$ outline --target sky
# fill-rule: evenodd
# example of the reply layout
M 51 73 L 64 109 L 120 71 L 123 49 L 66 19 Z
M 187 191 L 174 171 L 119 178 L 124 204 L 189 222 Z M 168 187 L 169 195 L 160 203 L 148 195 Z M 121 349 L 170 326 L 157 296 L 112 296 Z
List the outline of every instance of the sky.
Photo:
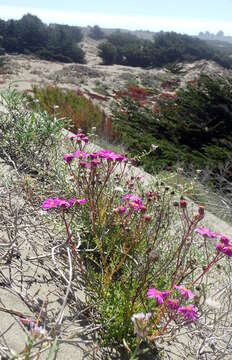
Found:
M 121 28 L 135 30 L 142 30 L 158 31 L 162 30 L 167 31 L 173 31 L 190 34 L 197 34 L 201 31 L 209 31 L 215 33 L 220 30 L 224 31 L 225 35 L 232 35 L 232 0 L 127 0 L 40 0 L 36 1 L 32 0 L 0 0 L 0 18 L 5 19 L 20 19 L 25 13 L 30 13 L 37 16 L 46 23 L 55 23 L 84 26 L 97 24 L 102 27 L 109 28 Z

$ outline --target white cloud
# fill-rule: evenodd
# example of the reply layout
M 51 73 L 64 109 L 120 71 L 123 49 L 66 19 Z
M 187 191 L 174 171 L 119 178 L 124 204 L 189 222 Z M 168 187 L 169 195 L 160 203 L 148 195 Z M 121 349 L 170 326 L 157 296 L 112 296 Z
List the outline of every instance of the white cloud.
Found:
M 169 31 L 173 30 L 179 32 L 192 34 L 196 34 L 200 31 L 208 30 L 212 32 L 216 32 L 219 30 L 223 30 L 228 35 L 232 35 L 231 23 L 229 21 L 194 18 L 183 18 L 151 16 L 119 15 L 110 15 L 102 13 L 82 13 L 73 11 L 58 11 L 50 9 L 42 9 L 34 7 L 27 7 L 5 6 L 0 6 L 0 17 L 4 19 L 15 18 L 13 19 L 18 19 L 28 12 L 39 16 L 44 22 L 49 23 L 55 22 L 63 24 L 78 25 L 80 26 L 93 25 L 97 24 L 103 27 L 110 28 L 123 28 L 135 30 L 136 29 L 141 29 L 155 31 L 164 30 Z

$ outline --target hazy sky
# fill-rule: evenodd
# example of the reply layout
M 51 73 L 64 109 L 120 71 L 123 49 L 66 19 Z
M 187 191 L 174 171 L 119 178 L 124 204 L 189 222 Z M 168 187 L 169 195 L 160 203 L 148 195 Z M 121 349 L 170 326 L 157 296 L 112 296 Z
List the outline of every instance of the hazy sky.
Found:
M 36 1 L 30 0 L 0 0 L 0 18 L 6 19 L 13 18 L 19 18 L 24 14 L 29 12 L 40 17 L 43 21 L 48 23 L 53 22 L 83 26 L 97 24 L 103 27 L 114 28 L 140 29 L 156 31 L 163 30 L 172 30 L 184 33 L 196 34 L 200 31 L 204 31 L 208 30 L 215 33 L 219 30 L 223 30 L 228 35 L 232 35 L 232 0 L 40 0 Z

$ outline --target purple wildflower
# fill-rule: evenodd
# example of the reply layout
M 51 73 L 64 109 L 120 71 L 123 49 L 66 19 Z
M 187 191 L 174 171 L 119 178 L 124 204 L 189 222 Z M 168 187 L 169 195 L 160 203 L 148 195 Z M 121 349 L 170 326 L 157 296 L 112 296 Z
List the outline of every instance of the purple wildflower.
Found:
M 215 238 L 216 236 L 216 234 L 207 228 L 201 227 L 200 228 L 196 228 L 195 231 L 204 237 L 209 238 Z
M 224 246 L 223 253 L 228 256 L 231 257 L 232 257 L 232 244 L 227 244 L 229 245 Z
M 87 200 L 83 199 L 70 198 L 69 201 L 70 206 L 75 205 L 81 205 L 86 203 L 86 201 Z
M 93 159 L 92 161 L 91 159 L 90 166 L 92 167 L 96 167 L 101 164 L 101 161 L 97 159 Z
M 190 305 L 180 307 L 178 310 L 178 314 L 183 314 L 185 318 L 189 321 L 190 320 L 195 321 L 197 318 L 197 310 L 194 305 L 190 304 Z
M 181 296 L 185 297 L 186 300 L 190 299 L 188 298 L 193 298 L 194 296 L 194 295 L 191 290 L 184 288 L 186 287 L 175 285 L 175 288 L 178 289 L 181 295 Z
M 168 299 L 167 301 L 167 305 L 170 310 L 177 310 L 179 306 L 179 300 L 177 299 Z
M 80 158 L 81 159 L 86 158 L 87 154 L 83 151 L 75 151 L 74 155 L 76 158 Z
M 93 160 L 98 158 L 98 153 L 92 153 L 88 154 L 88 157 Z
M 68 163 L 69 163 L 73 160 L 74 156 L 72 153 L 68 153 L 70 154 L 64 154 L 64 156 L 63 157 L 65 162 Z
M 230 240 L 229 239 L 228 237 L 222 234 L 221 234 L 219 238 L 220 239 L 220 243 L 221 242 L 225 245 L 229 245 Z
M 124 214 L 126 211 L 126 207 L 124 206 L 117 206 L 115 210 L 116 213 L 120 214 Z
M 147 297 L 150 298 L 155 298 L 157 301 L 158 305 L 161 305 L 163 302 L 164 298 L 165 298 L 170 295 L 168 294 L 171 292 L 167 291 L 160 291 L 155 288 L 152 288 L 148 289 L 147 293 Z
M 134 202 L 138 204 L 142 205 L 142 199 L 136 195 L 128 194 L 127 195 L 123 195 L 122 198 L 122 200 L 127 201 L 125 200 L 132 202 Z
M 57 208 L 57 207 L 59 203 L 59 199 L 57 198 L 50 198 L 46 199 L 42 204 L 42 208 L 45 210 L 48 210 L 52 208 Z

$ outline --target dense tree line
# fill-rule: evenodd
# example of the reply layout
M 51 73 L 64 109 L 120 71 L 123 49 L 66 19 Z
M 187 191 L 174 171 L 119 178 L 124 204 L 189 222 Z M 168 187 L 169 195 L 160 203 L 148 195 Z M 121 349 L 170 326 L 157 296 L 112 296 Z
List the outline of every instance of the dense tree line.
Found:
M 160 67 L 172 63 L 188 61 L 192 61 L 204 59 L 209 60 L 213 60 L 225 67 L 232 68 L 232 59 L 224 53 L 217 50 L 198 38 L 186 35 L 178 34 L 174 32 L 160 32 L 155 35 L 153 41 L 140 39 L 130 33 L 123 33 L 119 31 L 114 33 L 107 38 L 107 41 L 99 45 L 99 54 L 102 59 L 104 64 L 118 64 L 130 66 L 151 67 Z
M 9 21 L 0 20 L 0 28 L 1 46 L 9 53 L 15 53 L 13 52 L 28 54 L 35 54 L 41 58 L 49 60 L 55 60 L 65 62 L 75 62 L 84 63 L 84 53 L 80 47 L 76 44 L 82 40 L 82 33 L 80 28 L 75 26 L 62 25 L 54 24 L 46 25 L 36 16 L 29 14 L 23 16 L 20 20 L 7 20 Z
M 232 79 L 214 78 L 202 75 L 196 84 L 188 84 L 187 88 L 178 90 L 176 97 L 164 99 L 161 97 L 155 109 L 150 109 L 146 106 L 141 106 L 138 101 L 127 96 L 121 98 L 113 115 L 113 123 L 114 127 L 118 133 L 119 138 L 128 146 L 129 151 L 136 155 L 144 151 L 150 149 L 152 143 L 159 145 L 158 150 L 142 161 L 147 171 L 152 172 L 174 165 L 178 162 L 187 167 L 192 166 L 198 169 L 207 168 L 207 167 L 216 172 L 222 167 L 229 163 L 227 176 L 231 181 L 232 177 L 232 99 L 231 95 L 232 91 Z

